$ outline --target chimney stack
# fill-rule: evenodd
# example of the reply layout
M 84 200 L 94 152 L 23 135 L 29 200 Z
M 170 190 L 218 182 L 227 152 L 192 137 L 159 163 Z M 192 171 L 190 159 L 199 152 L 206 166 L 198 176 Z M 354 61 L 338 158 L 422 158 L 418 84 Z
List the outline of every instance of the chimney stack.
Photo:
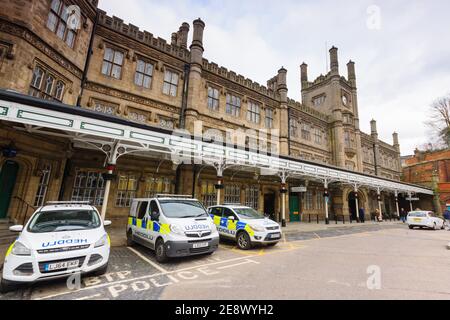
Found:
M 186 49 L 187 49 L 188 34 L 190 29 L 190 27 L 188 23 L 184 22 L 179 29 L 177 36 L 177 40 L 180 47 Z
M 202 63 L 204 50 L 203 45 L 203 34 L 205 27 L 205 23 L 199 18 L 193 22 L 193 29 L 194 27 L 193 38 L 192 43 L 190 47 L 191 51 L 191 62 L 199 64 L 201 67 Z
M 347 65 L 348 75 L 348 80 L 351 81 L 356 82 L 355 64 L 354 62 L 350 60 Z
M 304 61 L 300 67 L 301 71 L 301 78 L 302 88 L 306 87 L 303 85 L 308 82 L 308 66 Z
M 330 50 L 330 61 L 331 73 L 337 75 L 339 75 L 339 69 L 338 54 L 338 50 L 337 48 L 333 46 Z

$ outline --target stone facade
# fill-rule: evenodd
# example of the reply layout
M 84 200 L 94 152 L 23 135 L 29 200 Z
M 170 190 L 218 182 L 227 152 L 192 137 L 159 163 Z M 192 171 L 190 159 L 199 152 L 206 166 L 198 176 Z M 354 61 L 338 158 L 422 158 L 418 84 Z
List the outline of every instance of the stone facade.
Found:
M 330 49 L 331 70 L 310 83 L 306 64 L 301 65 L 302 103 L 289 98 L 286 80 L 288 71 L 282 67 L 265 86 L 207 60 L 204 56 L 208 44 L 203 42 L 203 33 L 207 31 L 205 23 L 199 19 L 192 23 L 193 40 L 189 47 L 187 41 L 191 26 L 184 22 L 168 42 L 97 8 L 97 1 L 29 0 L 1 0 L 0 27 L 0 88 L 60 101 L 67 104 L 115 115 L 150 126 L 171 129 L 182 128 L 196 134 L 205 133 L 215 137 L 224 132 L 226 139 L 244 147 L 264 149 L 287 156 L 395 180 L 400 180 L 400 156 L 398 134 L 393 134 L 393 146 L 379 140 L 375 120 L 370 135 L 360 131 L 359 124 L 355 63 L 349 61 L 347 79 L 339 74 L 338 49 Z M 12 200 L 8 216 L 18 220 L 25 204 L 38 205 L 36 194 L 42 191 L 46 168 L 51 167 L 50 180 L 44 191 L 44 200 L 67 199 L 87 199 L 101 204 L 103 183 L 100 173 L 105 171 L 104 155 L 63 139 L 43 137 L 20 131 L 2 123 L 0 129 L 0 144 L 2 148 L 12 145 L 20 151 L 15 159 L 0 158 L 2 162 L 19 161 L 20 170 L 13 194 L 22 200 Z M 214 204 L 217 179 L 214 169 L 199 166 L 175 165 L 168 161 L 129 155 L 118 162 L 118 176 L 112 187 L 108 215 L 122 219 L 127 215 L 130 198 L 147 196 L 156 192 L 174 192 L 194 195 L 207 204 Z M 225 191 L 221 195 L 224 202 L 237 201 L 251 205 L 279 219 L 280 205 L 280 182 L 278 177 L 259 176 L 257 172 L 229 169 L 224 176 Z M 305 195 L 290 194 L 285 204 L 291 207 L 291 220 L 296 220 L 298 212 L 323 215 L 323 187 L 312 181 L 289 179 L 289 186 L 307 185 L 309 190 Z M 351 187 L 330 186 L 332 195 L 331 213 L 338 215 L 348 215 L 351 210 Z M 63 3 L 77 5 L 81 10 L 81 22 L 73 42 L 68 30 L 60 33 L 58 28 L 65 23 Z M 369 212 L 375 211 L 376 195 L 363 188 L 360 192 L 361 205 Z M 393 195 L 383 194 L 384 211 L 393 211 Z M 240 130 L 231 135 L 228 130 Z M 44 85 L 50 81 L 50 89 Z

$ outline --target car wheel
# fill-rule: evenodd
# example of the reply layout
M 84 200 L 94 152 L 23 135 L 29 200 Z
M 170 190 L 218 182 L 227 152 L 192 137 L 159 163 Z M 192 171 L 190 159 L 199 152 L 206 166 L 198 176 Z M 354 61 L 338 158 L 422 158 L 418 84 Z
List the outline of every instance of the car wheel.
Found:
M 245 232 L 240 232 L 237 236 L 237 243 L 238 247 L 242 250 L 247 250 L 251 249 L 252 245 L 251 243 L 250 236 Z
M 411 229 L 414 229 L 414 226 L 410 225 L 409 228 L 409 229 L 413 230 Z
M 437 230 L 437 226 L 435 222 L 433 225 L 433 229 L 432 227 L 433 230 Z
M 127 233 L 127 239 L 126 243 L 128 247 L 130 247 L 134 246 L 134 242 L 132 236 L 132 230 L 130 229 Z
M 107 264 L 94 272 L 94 275 L 97 276 L 101 276 L 105 274 L 106 274 L 108 267 L 108 262 Z
M 156 260 L 161 263 L 167 262 L 168 258 L 166 253 L 166 249 L 164 243 L 162 239 L 159 239 L 156 244 L 155 249 Z

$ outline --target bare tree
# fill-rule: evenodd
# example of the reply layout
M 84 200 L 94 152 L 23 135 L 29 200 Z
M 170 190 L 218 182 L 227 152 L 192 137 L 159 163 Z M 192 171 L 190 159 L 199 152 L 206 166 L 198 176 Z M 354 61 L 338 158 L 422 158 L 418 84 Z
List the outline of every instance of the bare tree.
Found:
M 432 130 L 434 139 L 436 144 L 446 147 L 450 147 L 450 94 L 439 98 L 431 104 L 430 108 L 430 112 L 429 119 L 425 124 Z

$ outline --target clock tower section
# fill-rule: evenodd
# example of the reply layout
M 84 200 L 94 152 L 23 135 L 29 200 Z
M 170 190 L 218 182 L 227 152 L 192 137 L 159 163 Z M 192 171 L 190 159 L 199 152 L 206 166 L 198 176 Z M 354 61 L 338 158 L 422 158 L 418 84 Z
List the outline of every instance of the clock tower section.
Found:
M 302 103 L 306 106 L 317 110 L 329 116 L 330 146 L 333 156 L 334 165 L 354 171 L 363 172 L 363 167 L 361 141 L 361 134 L 359 124 L 357 93 L 355 67 L 355 62 L 349 61 L 347 65 L 347 78 L 339 74 L 338 49 L 333 46 L 330 50 L 330 71 L 325 75 L 321 75 L 312 82 L 308 81 L 308 64 L 302 63 L 301 68 Z

